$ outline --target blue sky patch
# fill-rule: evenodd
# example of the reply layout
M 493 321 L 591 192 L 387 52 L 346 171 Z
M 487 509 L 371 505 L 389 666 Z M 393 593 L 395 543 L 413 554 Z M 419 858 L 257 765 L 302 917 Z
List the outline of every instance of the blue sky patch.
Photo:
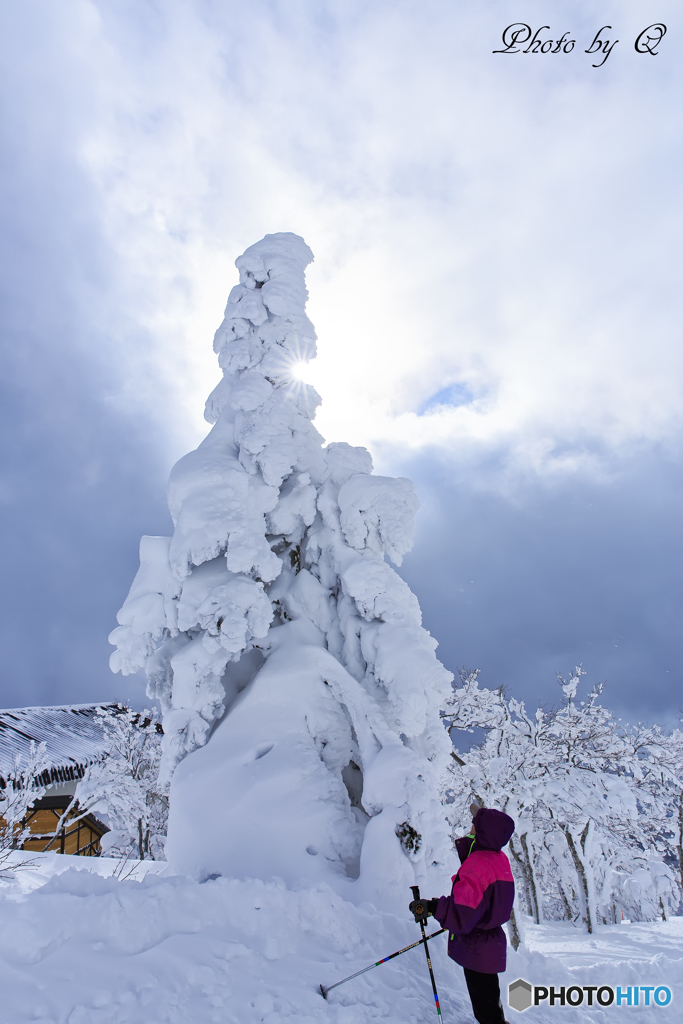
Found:
M 441 389 L 429 397 L 418 410 L 418 415 L 422 415 L 440 406 L 446 406 L 457 407 L 469 404 L 473 401 L 475 396 L 469 387 L 464 382 L 457 382 Z

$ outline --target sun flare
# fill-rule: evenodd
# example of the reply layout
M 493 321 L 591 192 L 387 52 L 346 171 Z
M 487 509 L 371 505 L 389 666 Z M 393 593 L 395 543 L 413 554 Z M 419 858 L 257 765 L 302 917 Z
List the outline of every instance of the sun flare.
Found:
M 295 380 L 300 381 L 304 381 L 308 363 L 302 360 L 299 360 L 291 364 L 290 371 L 291 377 Z

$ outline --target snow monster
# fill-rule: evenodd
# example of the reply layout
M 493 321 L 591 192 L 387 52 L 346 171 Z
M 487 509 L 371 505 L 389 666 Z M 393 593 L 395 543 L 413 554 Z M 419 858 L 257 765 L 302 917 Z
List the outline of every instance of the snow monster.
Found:
M 411 546 L 413 521 L 418 504 L 411 481 L 374 475 L 371 457 L 364 448 L 325 443 L 312 422 L 321 398 L 297 377 L 296 369 L 316 355 L 316 335 L 306 313 L 305 269 L 314 257 L 297 234 L 268 234 L 235 261 L 240 274 L 213 342 L 224 377 L 206 402 L 205 418 L 214 425 L 203 442 L 174 466 L 167 495 L 174 524 L 173 537 L 143 537 L 139 568 L 112 635 L 112 670 L 129 674 L 145 668 L 148 696 L 160 702 L 164 716 L 166 773 L 172 776 L 167 856 L 173 869 L 200 879 L 218 875 L 282 880 L 287 884 L 326 882 L 344 898 L 396 911 L 404 902 L 409 884 L 438 885 L 447 874 L 451 853 L 441 802 L 451 744 L 439 718 L 452 678 L 435 656 L 436 641 L 422 627 L 418 600 L 385 559 L 398 565 Z

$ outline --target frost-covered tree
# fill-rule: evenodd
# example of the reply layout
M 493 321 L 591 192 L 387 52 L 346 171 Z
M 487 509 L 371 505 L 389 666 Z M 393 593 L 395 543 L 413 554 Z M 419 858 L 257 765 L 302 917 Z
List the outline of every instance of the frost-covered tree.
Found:
M 149 694 L 162 704 L 167 774 L 175 764 L 167 852 L 176 867 L 202 877 L 214 873 L 328 880 L 350 896 L 393 904 L 415 880 L 443 885 L 450 853 L 440 802 L 450 744 L 437 713 L 448 693 L 451 676 L 435 658 L 436 643 L 422 627 L 418 601 L 385 559 L 398 565 L 410 547 L 417 500 L 409 480 L 374 476 L 369 452 L 343 443 L 324 444 L 312 421 L 320 399 L 313 389 L 297 380 L 299 367 L 315 355 L 315 332 L 306 315 L 305 268 L 313 255 L 299 236 L 283 233 L 266 236 L 236 260 L 241 282 L 233 288 L 214 345 L 224 377 L 207 402 L 205 416 L 214 426 L 202 444 L 175 465 L 168 485 L 174 536 L 142 538 L 139 569 L 111 640 L 118 646 L 111 667 L 126 674 L 145 668 Z
M 505 810 L 516 821 L 516 830 L 508 847 L 517 881 L 517 893 L 511 921 L 513 944 L 518 947 L 523 929 L 516 909 L 521 909 L 538 924 L 543 918 L 543 893 L 538 872 L 537 843 L 543 839 L 535 827 L 536 785 L 547 773 L 543 739 L 548 726 L 541 711 L 530 717 L 522 702 L 507 699 L 503 689 L 491 690 L 478 686 L 479 670 L 471 672 L 460 670 L 460 685 L 446 704 L 442 717 L 457 749 L 457 732 L 470 733 L 474 730 L 485 730 L 485 739 L 465 753 L 454 750 L 451 755 L 455 763 L 452 767 L 453 785 L 449 792 L 449 817 L 456 832 L 460 831 L 471 801 Z
M 102 848 L 108 854 L 156 859 L 163 859 L 168 813 L 168 795 L 165 786 L 159 782 L 162 733 L 154 713 L 147 711 L 138 713 L 127 707 L 98 709 L 106 757 L 89 766 L 78 785 L 74 800 L 77 818 L 92 813 L 104 819 L 111 831 L 102 838 Z
M 26 755 L 17 755 L 12 770 L 8 772 L 4 787 L 0 789 L 0 852 L 19 848 L 31 832 L 24 823 L 27 814 L 35 802 L 44 796 L 45 788 L 40 782 L 40 778 L 50 764 L 45 742 L 38 744 L 31 741 Z
M 679 727 L 669 732 L 656 725 L 639 725 L 629 731 L 633 755 L 633 775 L 638 788 L 639 801 L 646 806 L 651 823 L 651 833 L 653 844 L 660 853 L 666 853 L 668 860 L 677 865 L 677 888 L 683 892 L 683 733 Z M 662 914 L 666 915 L 665 901 L 662 897 L 661 904 Z
M 619 908 L 636 921 L 670 913 L 677 907 L 681 889 L 671 865 L 674 815 L 671 785 L 678 762 L 673 752 L 665 764 L 663 743 L 657 748 L 658 729 L 622 726 L 600 702 L 601 685 L 594 687 L 584 702 L 577 699 L 577 688 L 584 670 L 576 668 L 568 680 L 559 679 L 563 697 L 559 709 L 528 714 L 522 702 L 507 698 L 501 689 L 493 691 L 478 687 L 478 672 L 461 674 L 461 684 L 442 712 L 452 737 L 461 729 L 484 728 L 486 737 L 466 753 L 454 751 L 451 816 L 457 822 L 472 797 L 511 813 L 518 825 L 509 847 L 522 907 L 538 923 L 545 915 L 581 920 L 590 933 L 602 922 L 615 920 Z

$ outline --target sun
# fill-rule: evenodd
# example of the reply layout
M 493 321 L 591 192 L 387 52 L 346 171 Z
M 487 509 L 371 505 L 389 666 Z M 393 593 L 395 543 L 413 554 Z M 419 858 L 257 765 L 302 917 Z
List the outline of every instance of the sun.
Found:
M 289 372 L 293 380 L 304 381 L 305 376 L 308 364 L 306 361 L 299 360 L 292 363 L 289 368 Z

